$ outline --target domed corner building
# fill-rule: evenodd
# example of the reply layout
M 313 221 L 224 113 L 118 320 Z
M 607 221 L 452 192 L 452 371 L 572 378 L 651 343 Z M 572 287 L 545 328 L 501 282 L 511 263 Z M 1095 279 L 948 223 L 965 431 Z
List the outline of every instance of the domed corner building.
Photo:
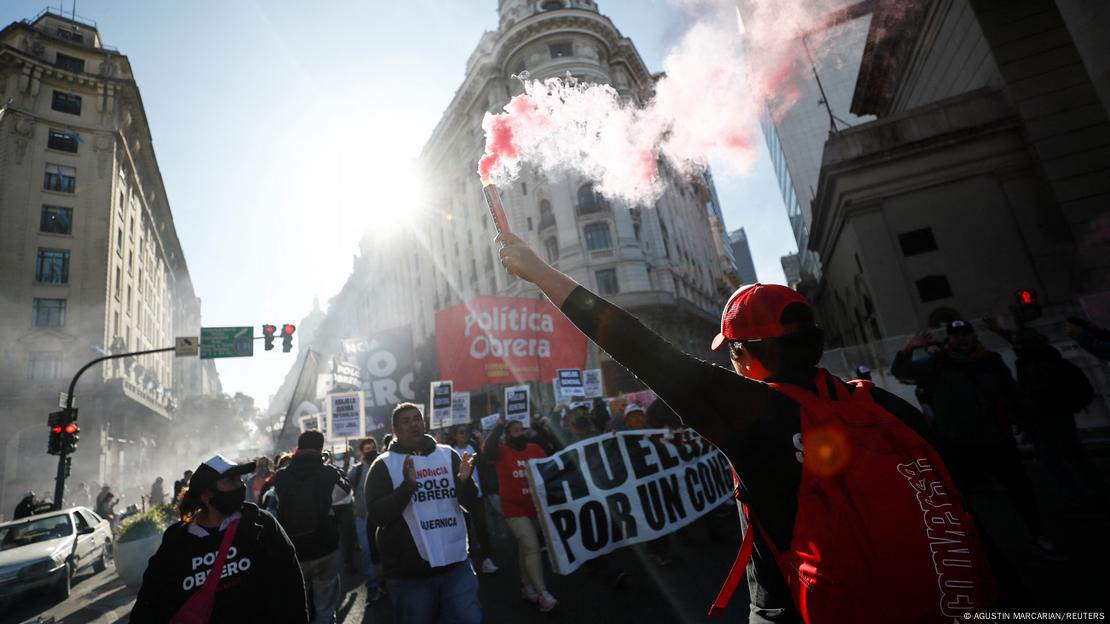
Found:
M 446 335 L 443 317 L 464 303 L 477 315 L 489 314 L 486 297 L 516 297 L 533 303 L 543 298 L 537 289 L 507 274 L 498 261 L 493 228 L 475 168 L 484 148 L 483 115 L 498 111 L 524 87 L 516 76 L 525 71 L 534 79 L 570 75 L 579 80 L 610 84 L 624 97 L 641 104 L 651 96 L 655 80 L 629 38 L 590 0 L 499 0 L 499 30 L 484 33 L 466 63 L 466 75 L 419 157 L 427 185 L 425 214 L 413 230 L 381 240 L 367 233 L 347 284 L 331 302 L 315 348 L 322 353 L 342 354 L 340 343 L 354 335 L 367 336 L 404 326 L 411 327 L 415 357 L 415 396 L 426 402 L 429 380 L 451 378 L 443 356 L 475 349 L 480 354 L 518 350 L 517 356 L 537 361 L 547 346 L 530 342 L 490 344 L 477 333 L 486 329 L 460 320 L 452 335 Z M 526 170 L 512 184 L 499 187 L 513 230 L 562 271 L 633 314 L 681 348 L 705 358 L 713 357 L 707 346 L 718 329 L 720 308 L 739 282 L 711 175 L 669 178 L 665 191 L 654 205 L 634 207 L 599 196 L 589 181 L 575 174 Z M 584 367 L 601 369 L 607 396 L 644 389 L 636 379 L 592 344 L 585 345 Z M 455 386 L 471 392 L 473 419 L 488 414 L 501 404 L 503 387 L 522 379 L 514 370 L 503 370 L 501 383 L 493 366 L 486 384 Z M 533 406 L 545 410 L 552 405 L 551 376 L 530 378 Z M 586 341 L 577 331 L 551 339 Z M 513 305 L 499 311 L 511 326 Z

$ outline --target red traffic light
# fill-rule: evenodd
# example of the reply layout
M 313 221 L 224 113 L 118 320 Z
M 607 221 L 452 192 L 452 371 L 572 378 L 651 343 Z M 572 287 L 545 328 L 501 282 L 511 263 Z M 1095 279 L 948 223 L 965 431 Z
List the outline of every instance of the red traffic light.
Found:
M 290 337 L 294 333 L 296 328 L 293 324 L 284 324 L 283 327 L 283 334 Z
M 268 324 L 262 326 L 263 334 L 267 336 L 273 336 L 276 332 L 276 326 Z
M 60 434 L 62 431 L 62 427 L 60 426 L 55 426 L 50 430 L 55 434 Z
M 1030 290 L 1021 290 L 1017 292 L 1017 297 L 1020 304 L 1033 304 L 1037 303 L 1037 295 L 1036 291 Z
M 71 423 L 65 426 L 65 433 L 72 435 L 78 432 L 78 427 L 75 423 Z

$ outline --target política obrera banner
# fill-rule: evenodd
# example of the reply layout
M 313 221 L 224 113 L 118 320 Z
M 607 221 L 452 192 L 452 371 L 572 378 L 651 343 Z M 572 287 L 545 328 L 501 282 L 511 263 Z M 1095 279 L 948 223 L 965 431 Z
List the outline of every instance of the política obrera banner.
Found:
M 726 502 L 733 502 L 734 484 L 729 462 L 721 451 L 691 430 L 652 429 L 609 433 L 582 440 L 549 457 L 530 461 L 527 472 L 533 498 L 553 569 L 560 574 L 569 574 L 587 561 L 624 546 L 656 539 L 684 527 Z

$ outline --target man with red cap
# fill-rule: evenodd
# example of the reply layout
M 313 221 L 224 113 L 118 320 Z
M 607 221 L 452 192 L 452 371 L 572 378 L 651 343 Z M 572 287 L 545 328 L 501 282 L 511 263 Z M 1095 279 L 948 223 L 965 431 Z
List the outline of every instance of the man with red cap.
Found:
M 889 583 L 895 595 L 879 595 L 877 603 L 901 605 L 899 593 L 932 592 L 937 596 L 924 598 L 930 613 L 892 614 L 872 613 L 873 618 L 906 621 L 944 621 L 948 613 L 939 613 L 945 579 L 938 567 L 934 578 L 918 583 L 890 574 L 871 571 L 839 578 L 849 593 L 832 596 L 844 610 L 832 619 L 815 617 L 818 599 L 813 585 L 837 591 L 837 586 L 806 577 L 806 555 L 821 563 L 821 555 L 838 547 L 836 534 L 821 533 L 822 526 L 863 512 L 849 508 L 837 519 L 804 499 L 805 488 L 829 487 L 815 480 L 826 456 L 871 466 L 883 454 L 857 444 L 854 456 L 835 431 L 824 437 L 806 437 L 812 402 L 826 403 L 839 400 L 850 407 L 867 401 L 868 417 L 916 444 L 929 458 L 936 454 L 924 443 L 926 424 L 920 412 L 903 400 L 868 383 L 848 384 L 817 367 L 825 345 L 811 306 L 803 295 L 785 286 L 756 284 L 737 290 L 727 302 L 712 348 L 728 347 L 734 372 L 683 353 L 623 310 L 600 298 L 542 260 L 525 242 L 508 232 L 499 235 L 501 262 L 509 272 L 535 284 L 588 337 L 650 387 L 685 422 L 727 454 L 737 475 L 738 496 L 753 517 L 754 550 L 747 568 L 751 605 L 750 622 L 802 622 L 799 605 L 808 612 L 807 621 L 843 621 L 865 605 L 844 602 L 845 595 L 873 595 Z M 897 476 L 875 491 L 864 492 L 862 498 L 908 498 L 909 516 L 924 541 L 926 533 L 911 483 L 924 483 L 936 493 L 950 490 L 931 476 L 912 481 L 913 466 L 890 464 L 888 472 Z M 867 549 L 898 560 L 901 539 L 894 533 L 864 532 Z M 906 568 L 933 573 L 932 555 L 927 544 L 907 556 Z M 826 537 L 823 543 L 797 544 L 808 538 L 802 526 Z M 978 587 L 988 588 L 981 594 L 964 596 L 970 602 L 992 593 L 993 581 L 985 579 Z M 973 560 L 968 567 L 985 572 L 974 580 L 991 578 L 984 566 Z M 801 557 L 792 568 L 782 562 L 784 557 Z M 972 541 L 977 541 L 974 527 L 962 526 Z M 852 563 L 850 552 L 838 561 Z M 917 467 L 933 472 L 929 462 Z M 967 516 L 960 516 L 965 525 L 973 524 Z M 820 433 L 810 423 L 808 433 Z

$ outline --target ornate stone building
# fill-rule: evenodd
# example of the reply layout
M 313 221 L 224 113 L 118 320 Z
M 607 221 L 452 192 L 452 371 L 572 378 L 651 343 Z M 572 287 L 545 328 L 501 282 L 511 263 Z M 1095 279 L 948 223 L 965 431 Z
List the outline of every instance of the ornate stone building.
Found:
M 127 57 L 102 43 L 95 24 L 46 11 L 32 19 L 10 24 L 0 32 L 0 102 L 6 102 L 0 123 L 0 314 L 0 449 L 0 509 L 9 510 L 25 489 L 52 491 L 55 459 L 46 454 L 48 412 L 58 409 L 58 394 L 85 362 L 112 351 L 133 351 L 172 346 L 175 335 L 196 335 L 200 324 L 200 301 L 194 293 L 156 160 L 141 98 Z M 219 379 L 211 362 L 175 360 L 171 352 L 97 366 L 84 375 L 76 393 L 82 431 L 77 454 L 73 458 L 73 481 L 126 482 L 122 466 L 137 476 L 161 445 L 177 399 L 195 393 L 219 391 Z
M 526 71 L 534 80 L 569 74 L 580 80 L 611 84 L 621 95 L 639 104 L 651 95 L 655 81 L 632 42 L 589 0 L 500 0 L 498 30 L 483 34 L 466 64 L 466 75 L 424 148 L 420 160 L 428 186 L 426 213 L 417 228 L 382 242 L 369 235 L 363 241 L 350 278 L 339 295 L 330 302 L 327 316 L 346 319 L 346 337 L 366 336 L 400 326 L 411 326 L 416 357 L 418 397 L 427 394 L 426 379 L 435 379 L 435 312 L 482 295 L 540 297 L 538 290 L 508 275 L 497 261 L 493 230 L 475 169 L 485 146 L 481 121 L 486 112 L 498 112 L 523 86 L 514 76 Z M 510 185 L 499 188 L 513 229 L 562 271 L 631 312 L 684 349 L 708 358 L 711 338 L 717 331 L 721 306 L 739 281 L 710 173 L 690 179 L 671 176 L 666 191 L 653 206 L 634 207 L 600 197 L 588 180 L 572 174 L 527 170 Z M 640 388 L 632 376 L 591 345 L 586 365 L 602 368 L 607 392 L 616 393 Z M 329 319 L 330 343 L 313 347 L 325 354 L 337 352 L 337 325 Z M 500 387 L 488 387 L 478 395 L 500 396 Z M 551 396 L 537 389 L 533 396 Z

